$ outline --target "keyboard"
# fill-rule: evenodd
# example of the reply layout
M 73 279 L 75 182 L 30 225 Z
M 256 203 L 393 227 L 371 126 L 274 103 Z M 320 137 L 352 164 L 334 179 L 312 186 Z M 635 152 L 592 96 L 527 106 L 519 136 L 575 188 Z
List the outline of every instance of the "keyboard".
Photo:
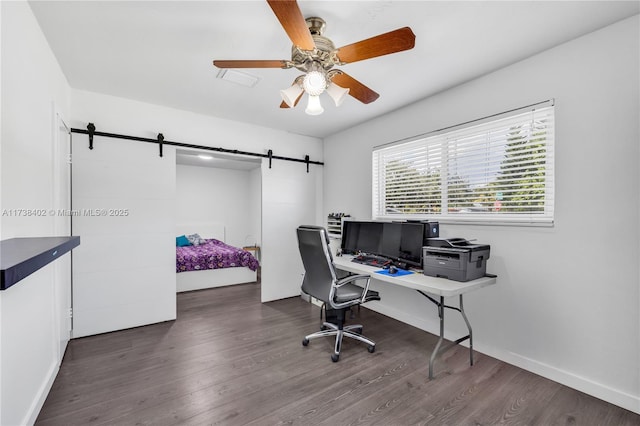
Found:
M 352 262 L 363 264 L 370 266 L 377 267 L 384 267 L 388 266 L 393 262 L 389 259 L 381 256 L 365 254 L 354 256 Z

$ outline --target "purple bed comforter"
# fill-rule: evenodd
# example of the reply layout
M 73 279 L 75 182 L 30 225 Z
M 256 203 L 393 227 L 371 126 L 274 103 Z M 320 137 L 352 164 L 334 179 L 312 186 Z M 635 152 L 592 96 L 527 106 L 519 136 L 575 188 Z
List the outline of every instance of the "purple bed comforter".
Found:
M 254 271 L 258 268 L 259 264 L 255 257 L 250 253 L 241 249 L 226 244 L 216 239 L 206 239 L 205 242 L 197 246 L 192 246 L 176 247 L 176 272 L 194 271 L 199 270 L 228 268 L 233 267 L 247 267 Z

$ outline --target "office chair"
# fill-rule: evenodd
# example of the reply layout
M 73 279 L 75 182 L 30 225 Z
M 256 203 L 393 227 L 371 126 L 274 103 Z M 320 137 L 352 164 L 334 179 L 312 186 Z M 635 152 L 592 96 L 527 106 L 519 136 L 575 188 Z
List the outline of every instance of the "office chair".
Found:
M 345 313 L 355 306 L 371 300 L 380 300 L 378 292 L 369 290 L 370 275 L 352 275 L 342 279 L 337 278 L 329 246 L 329 239 L 327 231 L 322 227 L 302 225 L 297 228 L 297 233 L 300 252 L 305 271 L 302 287 L 303 292 L 325 303 L 325 307 L 334 309 L 337 315 L 336 323 L 324 322 L 322 330 L 304 337 L 302 344 L 306 347 L 312 339 L 328 336 L 336 336 L 334 352 L 330 358 L 336 363 L 339 359 L 343 336 L 352 338 L 367 344 L 369 353 L 375 352 L 375 342 L 362 335 L 362 325 L 355 325 L 345 326 Z M 352 283 L 359 280 L 366 282 L 364 288 Z

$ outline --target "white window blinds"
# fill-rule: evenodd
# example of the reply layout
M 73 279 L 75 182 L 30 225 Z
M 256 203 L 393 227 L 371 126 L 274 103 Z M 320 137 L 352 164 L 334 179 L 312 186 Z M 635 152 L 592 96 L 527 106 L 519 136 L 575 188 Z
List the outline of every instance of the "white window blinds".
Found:
M 373 217 L 381 219 L 433 219 L 445 222 L 458 222 L 552 224 L 554 195 L 554 110 L 552 105 L 524 112 L 514 113 L 476 125 L 459 126 L 454 130 L 374 149 L 373 156 Z

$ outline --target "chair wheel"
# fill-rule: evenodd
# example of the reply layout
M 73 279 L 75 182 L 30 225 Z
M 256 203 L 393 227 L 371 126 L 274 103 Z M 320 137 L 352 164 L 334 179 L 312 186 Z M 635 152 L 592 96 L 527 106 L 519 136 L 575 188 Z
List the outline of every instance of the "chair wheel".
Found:
M 307 345 L 308 347 L 309 342 L 310 341 L 306 338 L 305 337 L 302 341 L 302 345 L 306 347 Z
M 332 353 L 331 358 L 333 362 L 338 362 L 339 360 L 339 355 L 335 354 L 333 354 Z
M 368 348 L 368 352 L 370 353 L 374 353 L 375 351 L 375 345 L 369 345 Z

